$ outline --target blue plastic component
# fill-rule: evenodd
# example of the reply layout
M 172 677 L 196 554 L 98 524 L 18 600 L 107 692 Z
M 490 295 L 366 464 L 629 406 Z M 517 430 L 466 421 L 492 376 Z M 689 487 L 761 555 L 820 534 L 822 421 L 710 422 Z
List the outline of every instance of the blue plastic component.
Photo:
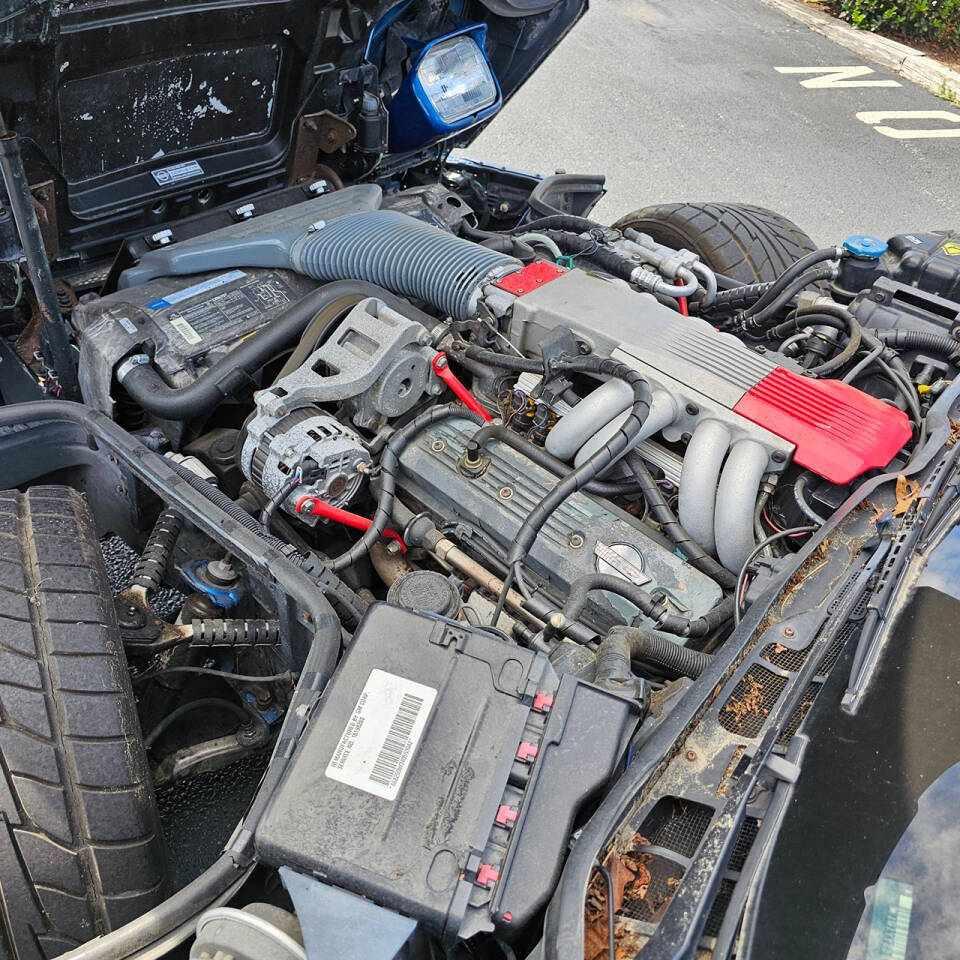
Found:
M 868 235 L 851 235 L 844 240 L 842 246 L 853 256 L 862 259 L 878 259 L 888 250 L 888 244 L 879 238 Z
M 472 24 L 433 39 L 422 45 L 412 57 L 411 66 L 390 106 L 389 114 L 390 122 L 389 148 L 391 152 L 415 150 L 448 137 L 481 122 L 498 111 L 503 103 L 499 83 L 485 51 L 486 24 Z M 495 90 L 495 99 L 478 110 L 451 121 L 444 120 L 419 79 L 419 68 L 426 56 L 438 45 L 462 36 L 467 36 L 474 40 L 489 71 Z M 407 44 L 414 49 L 417 42 L 410 40 Z
M 195 590 L 207 596 L 213 604 L 224 609 L 231 609 L 237 606 L 243 594 L 242 589 L 238 587 L 228 588 L 216 586 L 204 578 L 207 561 L 199 560 L 184 564 L 181 568 L 181 572 Z

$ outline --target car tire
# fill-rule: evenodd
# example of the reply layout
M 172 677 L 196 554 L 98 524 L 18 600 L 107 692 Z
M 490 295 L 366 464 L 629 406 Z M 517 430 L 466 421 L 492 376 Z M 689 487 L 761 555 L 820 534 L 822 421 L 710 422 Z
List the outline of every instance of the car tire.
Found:
M 659 242 L 676 249 L 686 248 L 699 255 L 702 261 L 714 271 L 747 284 L 775 280 L 790 264 L 817 248 L 810 237 L 791 220 L 764 208 L 749 205 L 709 203 L 673 203 L 642 208 L 619 219 L 613 226 L 618 229 L 632 228 L 650 235 Z
M 0 956 L 36 960 L 57 956 L 96 936 L 117 928 L 155 905 L 166 896 L 167 871 L 163 839 L 132 688 L 93 521 L 83 496 L 69 487 L 42 486 L 24 493 L 0 490 L 0 856 Z

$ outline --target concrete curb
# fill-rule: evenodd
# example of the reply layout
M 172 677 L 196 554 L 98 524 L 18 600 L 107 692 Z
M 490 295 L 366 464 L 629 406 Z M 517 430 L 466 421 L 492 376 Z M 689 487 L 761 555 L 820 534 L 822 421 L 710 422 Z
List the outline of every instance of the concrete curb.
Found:
M 907 80 L 922 86 L 938 95 L 950 94 L 960 100 L 960 73 L 947 67 L 920 51 L 905 44 L 865 31 L 858 30 L 826 13 L 809 6 L 801 0 L 763 0 L 767 5 L 804 24 L 816 32 L 859 55 L 888 69 Z

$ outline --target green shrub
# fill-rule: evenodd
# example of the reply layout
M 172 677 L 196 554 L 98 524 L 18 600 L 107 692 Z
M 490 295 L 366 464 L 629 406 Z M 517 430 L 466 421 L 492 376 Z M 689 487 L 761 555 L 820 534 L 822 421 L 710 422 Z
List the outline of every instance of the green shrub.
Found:
M 839 0 L 840 16 L 859 28 L 872 31 L 883 30 L 960 47 L 960 0 Z

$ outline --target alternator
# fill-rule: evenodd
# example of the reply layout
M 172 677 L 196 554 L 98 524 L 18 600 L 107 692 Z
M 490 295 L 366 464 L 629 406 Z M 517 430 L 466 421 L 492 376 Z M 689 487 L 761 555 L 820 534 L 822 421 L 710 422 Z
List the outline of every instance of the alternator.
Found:
M 359 490 L 364 472 L 371 463 L 371 458 L 360 437 L 352 430 L 312 405 L 293 410 L 279 419 L 263 414 L 258 415 L 249 423 L 241 454 L 241 467 L 245 475 L 271 499 L 292 481 L 300 469 L 304 478 L 283 500 L 281 508 L 312 526 L 318 521 L 316 516 L 297 514 L 296 505 L 303 497 L 313 497 L 335 506 L 342 506 L 350 501 Z

